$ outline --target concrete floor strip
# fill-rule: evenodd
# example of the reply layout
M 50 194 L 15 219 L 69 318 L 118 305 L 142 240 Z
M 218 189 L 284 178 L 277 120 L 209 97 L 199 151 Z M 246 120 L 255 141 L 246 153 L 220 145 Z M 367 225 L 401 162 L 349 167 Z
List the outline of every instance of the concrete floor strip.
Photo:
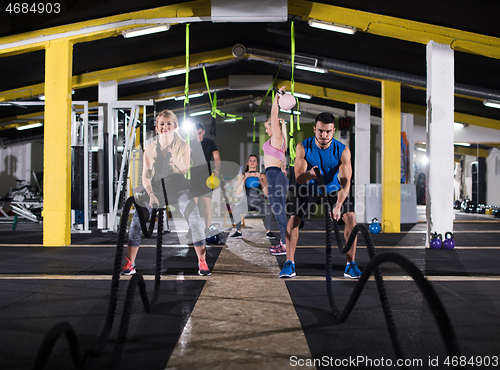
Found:
M 212 273 L 199 297 L 186 326 L 165 369 L 228 369 L 232 368 L 245 369 L 281 369 L 290 367 L 290 357 L 311 358 L 311 354 L 293 304 L 284 281 L 278 278 L 279 268 L 275 258 L 266 252 L 271 243 L 264 238 L 265 232 L 261 220 L 245 220 L 253 226 L 253 231 L 245 231 L 245 239 L 229 240 L 221 252 L 213 269 Z

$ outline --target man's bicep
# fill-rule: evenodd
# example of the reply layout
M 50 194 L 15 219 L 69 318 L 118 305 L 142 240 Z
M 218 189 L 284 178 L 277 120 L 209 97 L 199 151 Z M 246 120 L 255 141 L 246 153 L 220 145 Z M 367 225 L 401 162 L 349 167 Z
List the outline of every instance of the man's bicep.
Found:
M 345 148 L 342 154 L 341 159 L 341 165 L 339 169 L 339 174 L 341 178 L 349 178 L 349 180 L 352 175 L 351 156 L 351 154 L 349 148 Z

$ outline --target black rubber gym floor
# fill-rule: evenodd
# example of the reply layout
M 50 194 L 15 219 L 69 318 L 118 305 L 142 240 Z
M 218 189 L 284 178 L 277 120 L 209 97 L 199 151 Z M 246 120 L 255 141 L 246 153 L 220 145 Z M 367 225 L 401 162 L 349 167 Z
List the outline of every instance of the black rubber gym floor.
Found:
M 375 282 L 368 282 L 354 309 L 344 323 L 338 324 L 333 318 L 326 295 L 325 283 L 321 281 L 298 281 L 289 280 L 287 285 L 314 359 L 328 358 L 328 365 L 333 361 L 356 359 L 357 367 L 348 362 L 350 366 L 324 366 L 325 362 L 319 362 L 317 368 L 352 368 L 387 369 L 390 360 L 394 366 L 396 362 Z M 500 332 L 499 296 L 500 290 L 499 282 L 455 282 L 446 281 L 432 283 L 447 311 L 457 336 L 462 355 L 468 358 L 481 356 L 484 361 L 486 356 L 499 356 Z M 423 369 L 452 369 L 444 363 L 448 355 L 433 315 L 415 284 L 401 281 L 386 281 L 386 287 L 403 351 L 407 359 L 413 361 L 408 368 Z M 342 310 L 345 306 L 354 286 L 352 281 L 333 281 L 337 306 Z M 475 365 L 467 368 L 483 369 L 488 367 Z M 439 358 L 436 366 L 428 360 Z M 386 360 L 384 367 L 382 360 Z
M 98 245 L 117 243 L 117 234 L 95 234 L 73 234 L 71 239 L 87 246 L 57 247 L 25 246 L 20 244 L 7 246 L 0 246 L 0 369 L 33 369 L 36 355 L 46 335 L 56 324 L 67 322 L 72 326 L 78 338 L 80 351 L 84 352 L 99 337 L 107 317 L 111 291 L 111 276 L 117 247 Z M 194 249 L 186 246 L 167 247 L 179 240 L 175 234 L 164 234 L 163 239 L 162 258 L 162 276 L 174 275 L 181 279 L 161 281 L 159 298 L 151 313 L 146 316 L 137 290 L 128 331 L 128 335 L 120 366 L 112 358 L 118 335 L 129 278 L 122 278 L 119 286 L 117 307 L 113 328 L 104 351 L 98 358 L 88 358 L 83 369 L 107 369 L 111 362 L 114 366 L 141 369 L 163 369 L 174 349 L 200 293 L 205 284 L 206 280 L 184 280 L 183 276 L 198 276 L 197 258 Z M 62 337 L 56 344 L 44 369 L 70 369 L 74 367 L 68 342 Z M 152 245 L 141 248 L 136 261 L 138 274 L 152 277 L 155 272 L 156 248 Z M 212 270 L 222 246 L 208 246 L 207 251 L 207 263 Z M 155 283 L 150 279 L 145 282 L 150 301 Z M 40 230 L 30 232 L 28 238 L 34 234 L 39 234 L 25 244 L 35 244 L 42 234 Z M 156 244 L 156 235 L 149 239 L 144 239 L 145 244 Z M 9 238 L 15 238 L 15 231 L 1 232 Z M 19 239 L 26 240 L 26 233 L 18 232 Z M 88 247 L 90 241 L 97 244 Z
M 106 320 L 110 291 L 110 281 L 94 281 L 32 279 L 34 280 L 2 280 L 1 299 L 0 334 L 0 346 L 1 369 L 33 369 L 35 356 L 45 336 L 54 325 L 64 321 L 72 326 L 77 335 L 81 352 L 85 351 L 98 337 Z M 148 369 L 163 369 L 175 346 L 193 307 L 206 281 L 175 280 L 177 281 L 163 281 L 160 287 L 160 299 L 151 314 L 143 314 L 143 307 L 137 299 L 134 304 L 128 330 L 129 336 L 121 362 L 121 368 Z M 108 345 L 101 356 L 86 362 L 85 369 L 107 369 L 115 346 L 119 324 L 124 305 L 124 299 L 127 283 L 122 281 L 118 294 L 117 314 Z M 75 368 L 71 359 L 68 342 L 62 338 L 56 343 L 45 369 L 71 369 Z M 153 292 L 153 281 L 146 281 L 148 292 Z
M 377 254 L 395 252 L 409 258 L 431 282 L 446 310 L 456 334 L 463 359 L 467 359 L 467 369 L 500 367 L 500 278 L 500 222 L 496 221 L 484 223 L 475 222 L 455 223 L 455 235 L 456 249 L 450 250 L 423 249 L 425 224 L 415 225 L 406 233 L 372 235 Z M 355 307 L 345 322 L 339 323 L 333 316 L 327 296 L 325 276 L 325 235 L 317 233 L 312 229 L 323 226 L 318 222 L 309 223 L 308 230 L 301 231 L 295 259 L 297 278 L 287 280 L 286 284 L 294 304 L 317 368 L 359 368 L 370 369 L 395 367 L 397 364 L 375 281 L 368 281 Z M 402 268 L 392 263 L 380 265 L 391 307 L 408 368 L 423 369 L 449 369 L 453 366 L 445 364 L 448 354 L 434 317 L 419 288 Z M 347 257 L 339 253 L 334 238 L 332 239 L 333 288 L 336 306 L 343 311 L 356 283 L 352 280 L 342 278 Z M 362 271 L 370 259 L 363 238 L 359 235 L 356 259 Z M 285 256 L 278 256 L 280 268 L 286 260 Z
M 98 337 L 105 321 L 109 302 L 113 262 L 117 235 L 104 233 L 72 234 L 72 248 L 25 246 L 42 243 L 41 227 L 32 226 L 14 232 L 3 226 L 0 230 L 0 303 L 0 369 L 31 369 L 36 354 L 44 337 L 55 324 L 66 321 L 74 327 L 82 352 Z M 459 221 L 454 224 L 456 250 L 433 250 L 424 248 L 425 224 L 403 225 L 401 234 L 372 234 L 377 253 L 396 252 L 410 259 L 428 279 L 442 301 L 456 333 L 462 354 L 468 359 L 475 357 L 475 366 L 468 365 L 470 369 L 493 368 L 494 356 L 500 357 L 500 221 Z M 344 323 L 339 324 L 333 320 L 326 293 L 324 220 L 309 220 L 301 231 L 296 258 L 297 278 L 288 280 L 286 284 L 301 324 L 316 368 L 397 368 L 376 285 L 373 280 L 368 281 L 353 311 Z M 120 368 L 148 369 L 164 369 L 194 306 L 205 284 L 205 280 L 185 279 L 181 277 L 198 275 L 194 249 L 177 245 L 163 248 L 163 276 L 171 276 L 161 282 L 159 302 L 151 315 L 144 315 L 139 299 L 135 300 L 125 352 Z M 447 353 L 433 315 L 419 289 L 400 267 L 388 262 L 381 267 L 404 354 L 413 364 L 407 368 L 424 369 L 451 369 L 444 363 Z M 345 259 L 333 245 L 333 263 L 335 300 L 340 309 L 344 307 L 357 281 L 343 278 Z M 122 280 L 119 287 L 116 322 L 103 355 L 85 364 L 85 369 L 105 369 L 110 362 L 117 335 L 127 282 Z M 59 339 L 45 369 L 69 369 L 73 367 L 67 341 Z M 147 277 L 155 274 L 155 238 L 145 241 L 153 246 L 141 248 L 137 261 L 137 271 Z M 356 258 L 362 271 L 370 259 L 364 242 L 360 236 Z M 213 267 L 223 246 L 211 246 L 207 252 L 209 268 Z M 174 233 L 164 235 L 164 245 L 177 244 L 179 239 Z M 149 279 L 145 282 L 150 297 L 154 282 Z M 281 268 L 286 257 L 280 256 L 276 258 Z M 490 367 L 483 366 L 489 355 Z

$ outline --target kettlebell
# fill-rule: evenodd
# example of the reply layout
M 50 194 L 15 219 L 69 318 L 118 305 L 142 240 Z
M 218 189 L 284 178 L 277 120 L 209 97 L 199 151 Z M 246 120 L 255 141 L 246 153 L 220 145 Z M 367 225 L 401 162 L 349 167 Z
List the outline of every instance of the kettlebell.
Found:
M 453 233 L 449 232 L 446 232 L 445 235 L 445 239 L 442 244 L 443 248 L 446 249 L 454 249 L 455 245 L 455 243 L 453 237 Z
M 433 249 L 440 249 L 442 246 L 442 236 L 441 234 L 437 234 L 437 232 L 433 232 L 435 233 L 431 234 L 432 238 L 430 243 L 430 247 Z
M 296 100 L 294 96 L 290 94 L 281 93 L 281 95 L 279 101 L 279 105 L 281 109 L 286 110 L 290 110 L 295 107 L 296 103 Z
M 369 229 L 370 233 L 375 234 L 376 234 L 380 233 L 381 229 L 380 225 L 378 224 L 378 220 L 377 218 L 373 218 L 371 223 L 369 227 Z

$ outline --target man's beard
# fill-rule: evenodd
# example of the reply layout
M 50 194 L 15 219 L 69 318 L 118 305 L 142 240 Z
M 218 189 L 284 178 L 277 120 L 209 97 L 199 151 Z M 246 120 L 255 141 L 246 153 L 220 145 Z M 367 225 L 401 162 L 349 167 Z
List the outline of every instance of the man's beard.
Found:
M 317 144 L 322 147 L 326 147 L 327 146 L 332 142 L 333 138 L 329 139 L 326 143 L 323 143 L 316 137 Z

